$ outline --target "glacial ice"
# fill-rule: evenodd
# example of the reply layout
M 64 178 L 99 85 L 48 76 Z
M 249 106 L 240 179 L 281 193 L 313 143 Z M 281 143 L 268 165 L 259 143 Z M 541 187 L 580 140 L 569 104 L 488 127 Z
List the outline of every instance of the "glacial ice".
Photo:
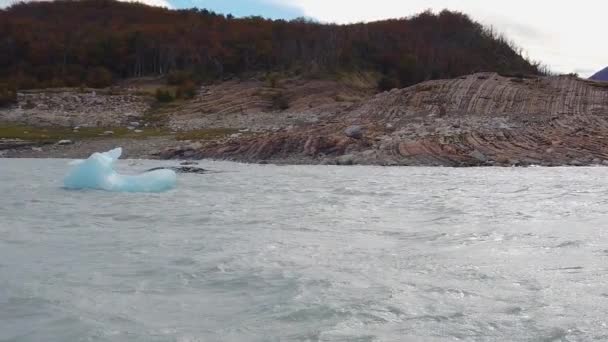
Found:
M 115 163 L 120 157 L 122 153 L 122 148 L 117 148 L 104 153 L 94 153 L 87 159 L 72 162 L 73 168 L 65 178 L 64 183 L 65 188 L 72 189 L 96 189 L 117 192 L 161 192 L 169 190 L 175 187 L 177 179 L 176 173 L 172 170 L 166 170 L 166 169 L 147 172 L 137 175 L 122 175 L 116 172 L 113 167 Z

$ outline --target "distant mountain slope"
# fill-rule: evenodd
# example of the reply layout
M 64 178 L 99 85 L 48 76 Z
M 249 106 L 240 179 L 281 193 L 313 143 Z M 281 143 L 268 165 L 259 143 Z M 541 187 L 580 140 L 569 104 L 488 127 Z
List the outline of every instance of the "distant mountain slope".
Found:
M 85 85 L 102 87 L 122 78 L 164 74 L 184 69 L 195 82 L 210 81 L 246 73 L 278 71 L 319 76 L 339 70 L 374 71 L 384 75 L 380 84 L 383 89 L 406 86 L 430 79 L 449 78 L 480 71 L 492 71 L 511 74 L 540 74 L 539 65 L 527 60 L 503 38 L 461 13 L 446 11 L 436 14 L 427 12 L 408 18 L 348 25 L 320 24 L 303 19 L 291 21 L 269 20 L 259 17 L 237 18 L 217 14 L 203 9 L 173 10 L 110 0 L 85 0 L 79 1 L 60 0 L 51 2 L 37 2 L 19 3 L 0 11 L 0 81 L 21 88 L 75 86 Z
M 590 77 L 591 80 L 604 81 L 608 81 L 608 67 L 607 67 Z

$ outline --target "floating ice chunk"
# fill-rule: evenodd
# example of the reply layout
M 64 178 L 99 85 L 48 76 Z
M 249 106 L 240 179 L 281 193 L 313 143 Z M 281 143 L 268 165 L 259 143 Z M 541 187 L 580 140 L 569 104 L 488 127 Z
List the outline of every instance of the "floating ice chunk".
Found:
M 172 170 L 160 170 L 148 172 L 137 175 L 122 175 L 117 173 L 113 168 L 115 163 L 120 157 L 122 153 L 122 148 L 118 148 L 104 153 L 95 153 L 85 160 L 74 161 L 70 163 L 73 167 L 69 174 L 65 177 L 64 182 L 65 187 L 69 189 L 96 189 L 119 192 L 162 192 L 172 189 L 176 184 L 176 173 Z

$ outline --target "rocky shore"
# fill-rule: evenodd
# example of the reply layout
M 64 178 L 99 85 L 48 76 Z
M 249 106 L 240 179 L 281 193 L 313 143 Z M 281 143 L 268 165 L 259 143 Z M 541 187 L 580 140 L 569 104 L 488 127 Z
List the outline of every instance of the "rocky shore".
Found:
M 396 165 L 433 166 L 509 166 L 544 165 L 548 166 L 569 165 L 578 166 L 608 163 L 608 84 L 583 80 L 569 76 L 516 78 L 490 73 L 481 73 L 456 79 L 426 82 L 412 87 L 379 94 L 346 112 L 328 119 L 319 124 L 305 125 L 289 130 L 234 140 L 227 143 L 208 145 L 198 151 L 195 157 L 228 159 L 249 162 Z M 180 157 L 181 150 L 173 150 L 162 156 L 166 158 Z
M 583 165 L 608 164 L 608 84 L 579 79 L 571 76 L 533 77 L 502 76 L 494 73 L 479 73 L 455 79 L 430 81 L 410 87 L 374 95 L 370 82 L 350 82 L 289 80 L 272 87 L 260 80 L 232 81 L 202 89 L 194 99 L 158 109 L 153 114 L 155 125 L 161 124 L 167 134 L 140 139 L 109 137 L 105 139 L 84 139 L 68 146 L 53 145 L 52 149 L 32 150 L 32 146 L 13 146 L 3 151 L 6 157 L 81 157 L 106 145 L 123 144 L 128 152 L 131 143 L 136 157 L 178 159 L 214 158 L 256 163 L 401 165 L 424 166 L 470 166 Z M 106 95 L 101 102 L 122 101 L 120 105 L 111 105 L 114 111 L 87 105 L 91 111 L 75 114 L 68 103 L 87 101 L 83 99 L 66 101 L 58 114 L 53 108 L 42 108 L 28 95 L 20 95 L 20 109 L 0 110 L 0 121 L 32 124 L 124 126 L 135 120 L 144 124 L 153 109 L 149 97 L 124 95 Z M 206 130 L 225 132 L 211 137 L 200 133 Z M 28 110 L 22 108 L 29 97 L 34 106 Z M 185 135 L 188 139 L 178 139 L 179 134 Z
M 171 146 L 183 148 L 183 144 L 170 137 L 153 137 L 144 139 L 123 138 L 85 139 L 70 142 L 69 144 L 47 143 L 42 144 L 38 142 L 26 141 L 21 141 L 18 146 L 4 146 L 0 139 L 0 158 L 57 158 L 80 159 L 86 158 L 95 152 L 103 151 L 107 151 L 117 147 L 124 147 L 123 159 L 158 159 L 158 152 Z

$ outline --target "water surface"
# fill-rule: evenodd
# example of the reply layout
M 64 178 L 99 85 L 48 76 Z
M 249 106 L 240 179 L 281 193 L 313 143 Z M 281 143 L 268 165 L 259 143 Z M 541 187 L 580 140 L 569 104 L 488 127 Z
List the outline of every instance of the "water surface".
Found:
M 608 168 L 488 168 L 472 169 L 246 165 L 205 161 L 201 166 L 227 172 L 205 175 L 180 175 L 177 189 L 163 194 L 122 194 L 93 191 L 68 191 L 61 189 L 61 179 L 68 168 L 65 160 L 0 160 L 0 341 L 437 341 L 452 340 L 581 341 L 608 339 L 606 312 L 608 308 Z M 167 162 L 122 161 L 121 172 L 135 172 Z

